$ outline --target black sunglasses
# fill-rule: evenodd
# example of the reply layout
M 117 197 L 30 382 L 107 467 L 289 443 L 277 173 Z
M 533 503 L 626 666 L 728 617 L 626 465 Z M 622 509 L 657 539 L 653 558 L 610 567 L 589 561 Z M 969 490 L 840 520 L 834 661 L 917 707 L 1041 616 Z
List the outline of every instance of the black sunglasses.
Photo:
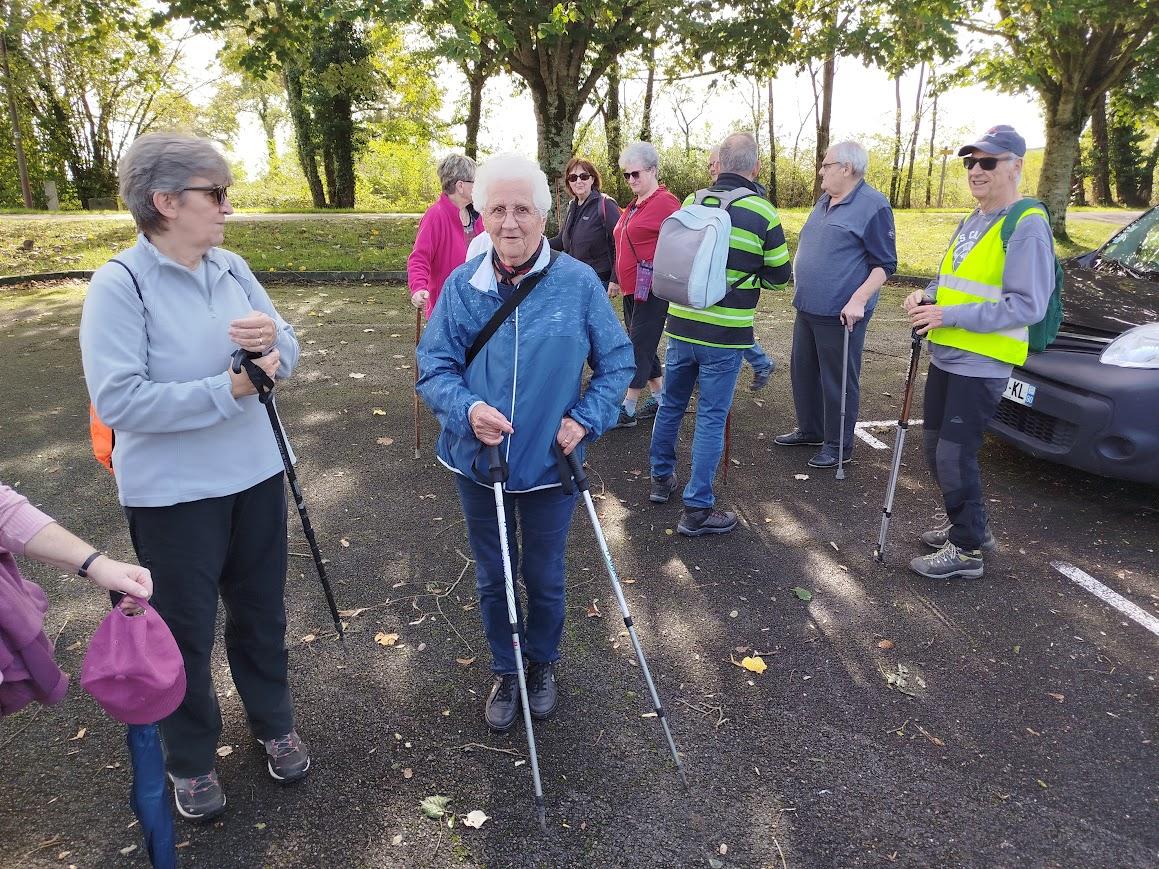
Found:
M 228 186 L 214 185 L 216 186 L 194 186 L 183 188 L 181 192 L 192 191 L 205 192 L 209 193 L 219 207 L 223 205 L 228 195 Z
M 987 157 L 977 158 L 970 156 L 963 157 L 963 164 L 967 171 L 971 170 L 976 165 L 980 166 L 983 170 L 988 171 L 994 170 L 999 162 L 1015 159 L 1012 157 Z
M 567 175 L 566 178 L 569 183 L 573 183 L 577 181 L 589 181 L 592 177 L 588 172 L 580 172 Z
M 637 179 L 648 170 L 635 170 L 630 172 L 626 171 L 622 173 L 625 180 L 633 180 Z

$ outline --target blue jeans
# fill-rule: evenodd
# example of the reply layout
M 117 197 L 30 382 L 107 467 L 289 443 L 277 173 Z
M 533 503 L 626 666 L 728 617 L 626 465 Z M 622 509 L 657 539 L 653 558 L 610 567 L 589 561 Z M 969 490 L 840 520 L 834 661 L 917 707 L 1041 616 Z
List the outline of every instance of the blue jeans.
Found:
M 522 649 L 530 662 L 553 663 L 559 659 L 559 647 L 565 616 L 565 547 L 577 496 L 556 487 L 527 493 L 504 495 L 509 550 L 515 583 L 521 573 L 527 590 L 527 617 L 524 625 L 523 610 L 516 592 L 517 618 Z M 491 651 L 493 673 L 512 674 L 517 672 L 506 599 L 505 578 L 493 490 L 456 475 L 471 550 L 476 563 L 477 592 L 485 635 Z M 518 543 L 522 537 L 522 554 Z
M 767 371 L 771 374 L 775 367 L 775 361 L 766 354 L 758 341 L 754 340 L 752 347 L 742 351 L 743 355 L 743 360 L 751 366 L 755 373 Z
M 712 508 L 715 503 L 712 485 L 723 451 L 725 426 L 742 361 L 742 351 L 701 345 L 670 338 L 665 361 L 664 387 L 653 430 L 650 451 L 651 475 L 662 479 L 674 473 L 676 460 L 675 450 L 678 433 L 694 388 L 699 380 L 699 397 L 697 405 L 690 477 L 683 493 L 683 503 L 690 509 Z

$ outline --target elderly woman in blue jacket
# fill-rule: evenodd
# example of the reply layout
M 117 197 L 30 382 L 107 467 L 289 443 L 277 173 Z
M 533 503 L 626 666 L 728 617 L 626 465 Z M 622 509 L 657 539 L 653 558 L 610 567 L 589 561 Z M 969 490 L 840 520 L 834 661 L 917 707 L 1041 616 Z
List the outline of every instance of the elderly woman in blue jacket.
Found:
M 499 446 L 509 465 L 505 502 L 513 570 L 522 573 L 527 592 L 526 623 L 520 613 L 522 645 L 528 658 L 527 689 L 531 715 L 542 720 L 554 714 L 559 699 L 555 671 L 565 614 L 565 546 L 576 498 L 562 489 L 554 444 L 568 454 L 583 447 L 616 424 L 619 400 L 634 371 L 633 349 L 607 298 L 604 286 L 591 268 L 563 253 L 553 258 L 543 231 L 551 201 L 547 178 L 535 163 L 517 155 L 500 155 L 483 164 L 475 177 L 474 198 L 494 247 L 488 254 L 476 256 L 451 274 L 418 348 L 419 392 L 443 425 L 437 448 L 438 459 L 455 474 L 474 558 L 480 610 L 496 677 L 485 707 L 485 723 L 499 733 L 512 728 L 521 702 L 510 635 L 496 508 L 486 469 L 485 446 Z M 538 282 L 468 365 L 465 357 L 473 341 L 522 281 L 538 276 Z M 581 390 L 585 362 L 593 368 L 590 382 Z

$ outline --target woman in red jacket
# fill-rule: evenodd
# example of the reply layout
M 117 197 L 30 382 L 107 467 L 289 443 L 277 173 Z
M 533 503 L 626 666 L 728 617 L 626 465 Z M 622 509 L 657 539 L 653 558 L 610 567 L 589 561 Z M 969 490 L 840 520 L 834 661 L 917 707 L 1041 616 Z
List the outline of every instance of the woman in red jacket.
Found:
M 621 294 L 625 321 L 635 352 L 636 371 L 624 398 L 617 427 L 634 427 L 639 417 L 654 416 L 663 382 L 657 348 L 664 329 L 668 302 L 651 294 L 652 264 L 661 224 L 665 218 L 680 208 L 680 202 L 658 180 L 659 155 L 655 147 L 648 142 L 634 142 L 620 154 L 619 164 L 634 197 L 622 213 L 613 233 L 616 247 L 616 279 L 609 286 L 609 297 Z M 652 393 L 643 403 L 637 403 L 645 383 Z

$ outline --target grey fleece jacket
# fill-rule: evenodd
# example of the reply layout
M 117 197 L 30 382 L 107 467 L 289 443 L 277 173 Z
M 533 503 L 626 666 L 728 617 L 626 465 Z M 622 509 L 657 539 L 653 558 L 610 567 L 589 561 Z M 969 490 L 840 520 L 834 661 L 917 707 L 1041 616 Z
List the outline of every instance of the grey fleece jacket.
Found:
M 128 271 L 113 261 L 95 271 L 84 302 L 80 330 L 82 361 L 89 394 L 99 417 L 115 431 L 113 465 L 122 505 L 138 507 L 166 506 L 238 493 L 276 474 L 283 466 L 266 412 L 255 395 L 234 399 L 228 370 L 231 353 L 238 348 L 228 338 L 229 323 L 256 310 L 270 315 L 277 325 L 277 347 L 281 355 L 278 380 L 290 376 L 299 358 L 299 344 L 292 328 L 279 316 L 266 292 L 242 258 L 221 248 L 211 248 L 194 271 L 164 256 L 141 234 L 135 246 L 117 256 L 134 274 L 142 292 L 139 300 Z

